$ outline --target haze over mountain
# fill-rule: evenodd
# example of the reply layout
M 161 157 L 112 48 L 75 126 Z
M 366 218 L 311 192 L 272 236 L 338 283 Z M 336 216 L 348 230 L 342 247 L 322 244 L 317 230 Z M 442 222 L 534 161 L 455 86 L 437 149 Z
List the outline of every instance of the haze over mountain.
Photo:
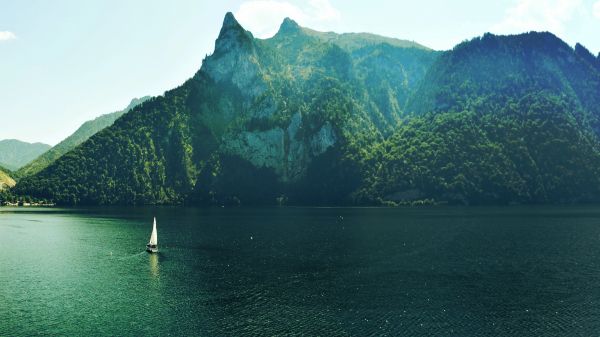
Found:
M 3 140 L 0 140 L 0 165 L 10 170 L 16 170 L 23 166 L 41 154 L 48 150 L 51 146 L 43 143 L 29 143 L 13 139 L 7 139 Z
M 24 178 L 17 185 L 16 192 L 52 199 L 61 204 L 234 203 L 369 204 L 443 201 L 461 203 L 531 203 L 592 201 L 600 199 L 600 171 L 598 94 L 600 90 L 599 59 L 578 46 L 575 50 L 550 33 L 530 33 L 512 36 L 483 35 L 441 54 L 416 43 L 369 35 L 322 33 L 298 26 L 293 20 L 285 19 L 278 33 L 270 39 L 256 39 L 227 13 L 213 53 L 204 60 L 201 69 L 183 85 L 137 107 L 35 175 Z
M 134 98 L 125 109 L 111 113 L 105 114 L 94 119 L 86 122 L 79 127 L 74 133 L 26 165 L 15 172 L 15 176 L 22 177 L 37 173 L 59 158 L 66 153 L 85 141 L 96 133 L 113 124 L 115 120 L 136 106 L 148 100 L 151 96 L 146 96 L 141 98 Z

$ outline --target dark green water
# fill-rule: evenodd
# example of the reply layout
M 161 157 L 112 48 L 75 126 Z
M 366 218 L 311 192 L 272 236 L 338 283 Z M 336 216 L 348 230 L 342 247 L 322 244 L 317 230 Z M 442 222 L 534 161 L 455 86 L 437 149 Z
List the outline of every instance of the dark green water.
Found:
M 75 210 L 0 208 L 0 336 L 57 335 L 167 335 L 242 336 L 246 335 L 461 336 L 559 336 L 600 334 L 600 207 L 520 208 L 345 209 L 334 208 L 214 209 L 148 208 Z M 143 251 L 151 230 L 152 216 L 157 216 L 160 254 L 151 256 Z

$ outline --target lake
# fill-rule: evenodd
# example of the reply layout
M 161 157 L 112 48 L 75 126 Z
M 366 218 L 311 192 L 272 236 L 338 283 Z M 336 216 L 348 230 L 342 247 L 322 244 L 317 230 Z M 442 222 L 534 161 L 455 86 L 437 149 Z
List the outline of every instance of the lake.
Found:
M 57 335 L 159 335 L 244 336 L 248 335 L 425 336 L 537 336 L 600 335 L 600 207 L 410 208 L 178 208 L 158 207 L 136 208 L 44 209 L 0 207 L 0 336 Z M 144 251 L 156 215 L 160 253 L 151 255 Z

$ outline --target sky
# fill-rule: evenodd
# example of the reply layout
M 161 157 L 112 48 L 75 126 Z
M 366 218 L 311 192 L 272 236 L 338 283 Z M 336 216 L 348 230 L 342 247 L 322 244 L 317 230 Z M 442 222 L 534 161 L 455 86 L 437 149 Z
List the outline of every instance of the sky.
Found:
M 17 139 L 29 142 L 41 142 L 54 145 L 71 134 L 84 122 L 103 114 L 123 109 L 132 98 L 148 95 L 156 96 L 181 84 L 199 70 L 203 58 L 212 52 L 225 13 L 231 10 L 242 25 L 258 38 L 268 38 L 275 33 L 284 17 L 290 17 L 303 26 L 325 31 L 344 32 L 367 32 L 414 41 L 438 50 L 446 50 L 463 41 L 490 32 L 497 34 L 514 34 L 533 30 L 553 32 L 572 46 L 578 41 L 596 55 L 600 50 L 600 0 L 502 0 L 496 1 L 462 0 L 447 1 L 435 0 L 406 1 L 380 0 L 359 1 L 339 0 L 227 0 L 217 1 L 195 0 L 27 0 L 0 0 L 0 139 Z

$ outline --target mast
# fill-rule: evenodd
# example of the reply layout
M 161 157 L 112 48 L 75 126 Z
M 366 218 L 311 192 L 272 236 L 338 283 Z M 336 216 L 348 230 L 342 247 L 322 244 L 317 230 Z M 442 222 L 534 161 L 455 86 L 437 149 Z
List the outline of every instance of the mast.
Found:
M 154 217 L 153 227 L 152 232 L 150 238 L 149 245 L 157 245 L 158 240 L 157 239 L 156 219 L 155 217 Z

